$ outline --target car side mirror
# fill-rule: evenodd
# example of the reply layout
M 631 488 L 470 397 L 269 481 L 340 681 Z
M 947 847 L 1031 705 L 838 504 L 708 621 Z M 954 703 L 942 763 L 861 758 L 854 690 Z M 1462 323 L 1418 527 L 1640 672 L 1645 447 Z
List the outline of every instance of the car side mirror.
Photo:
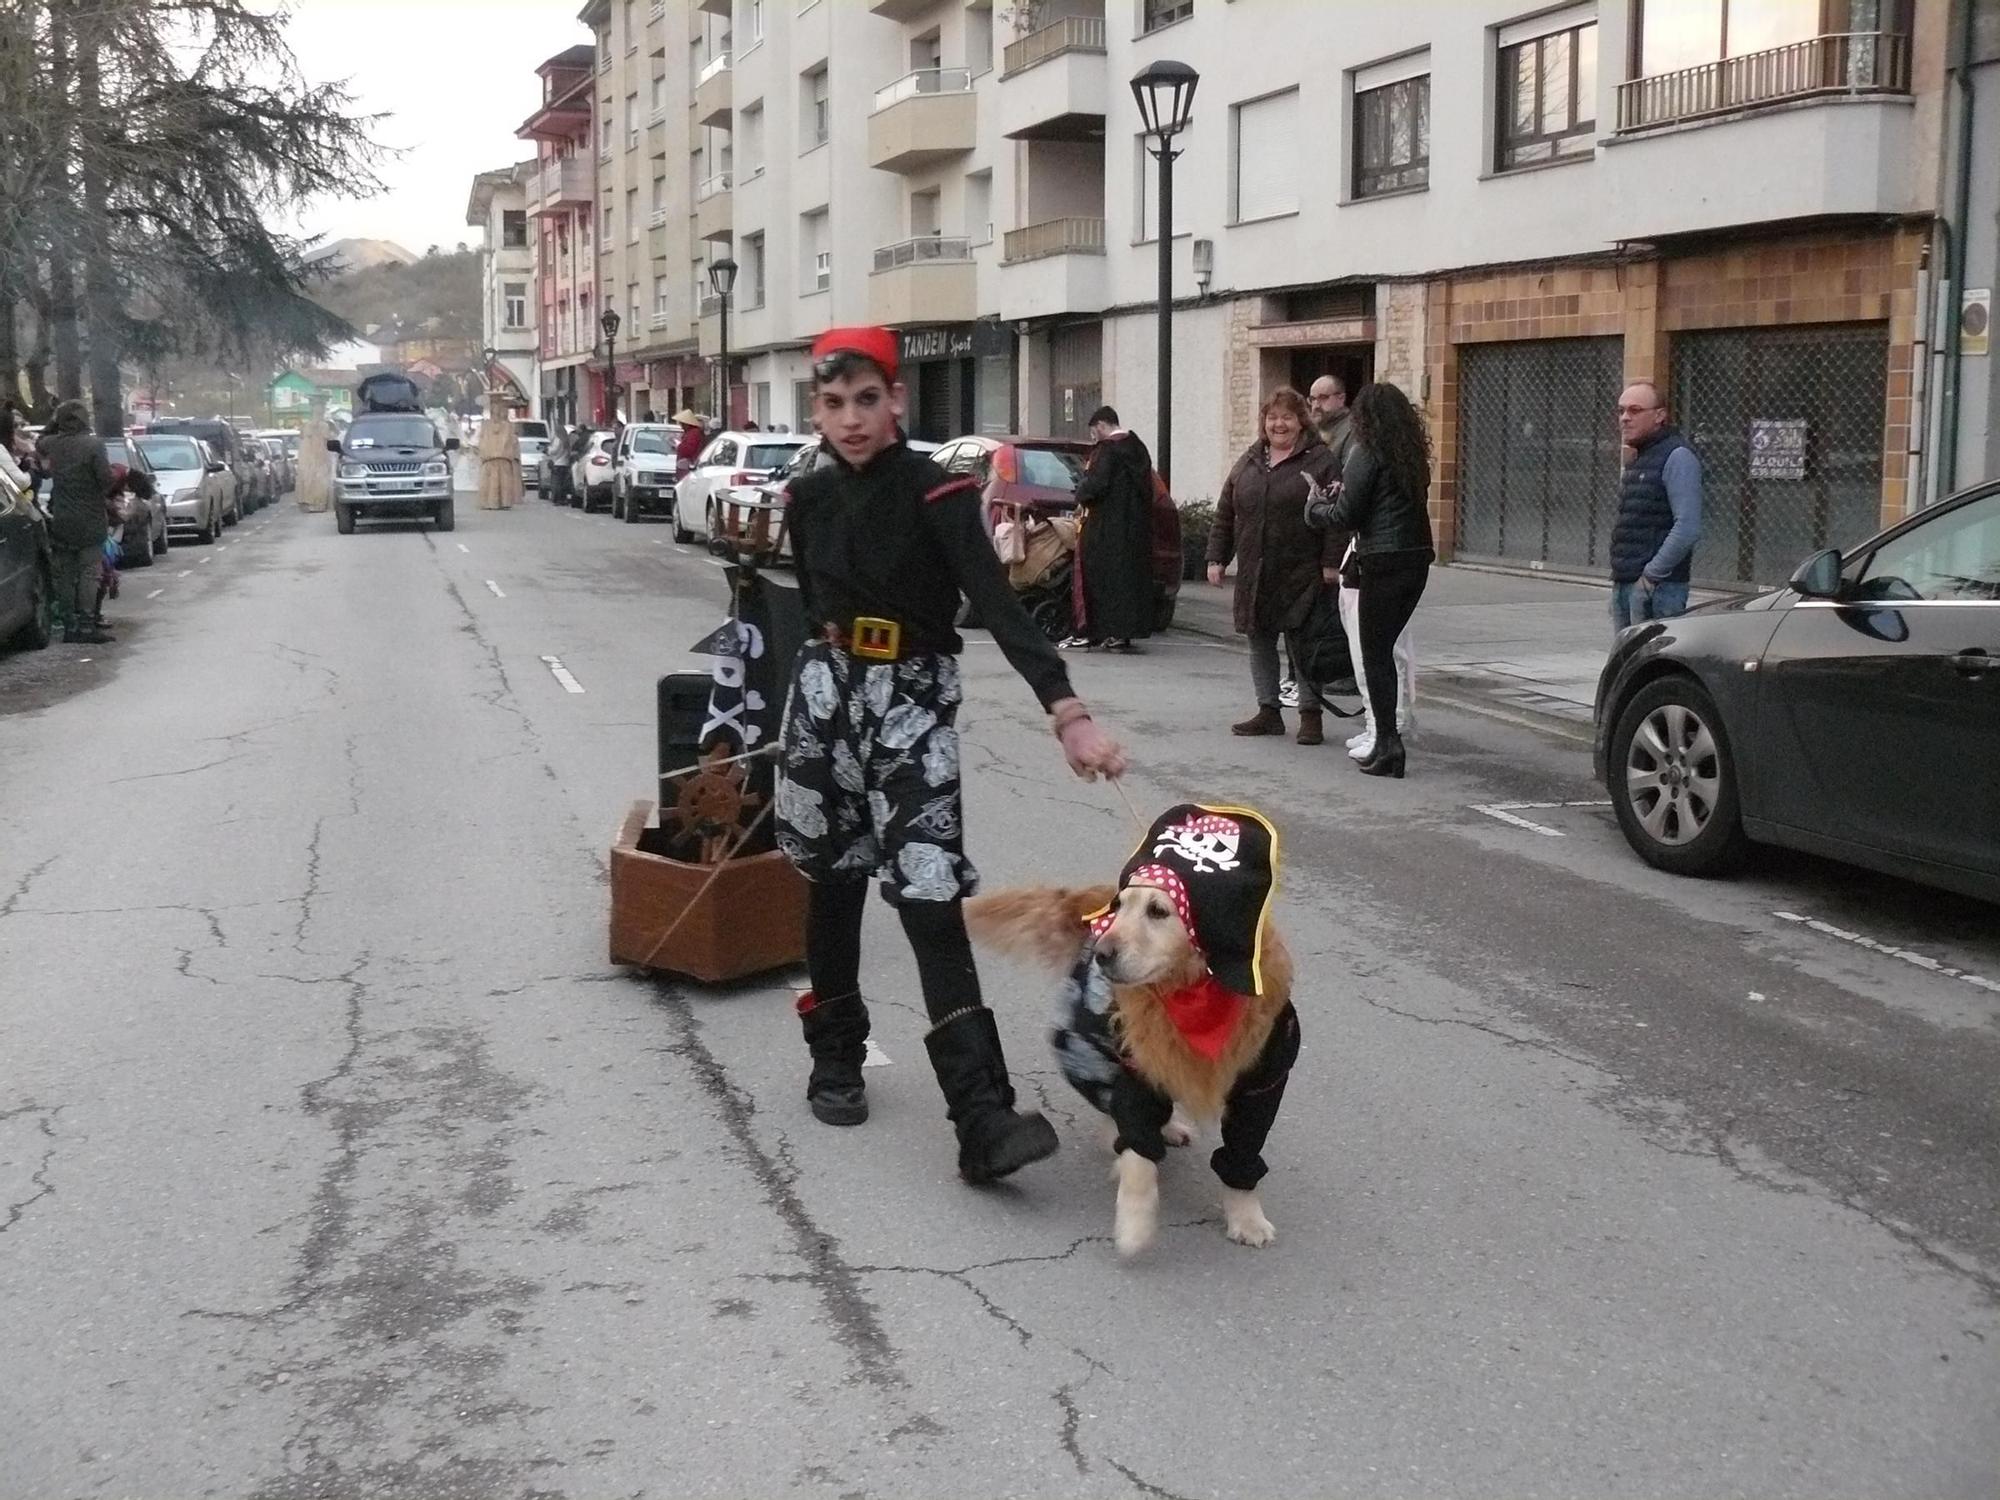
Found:
M 218 473 L 225 472 L 225 465 L 218 461 L 212 461 L 205 465 L 205 471 L 209 473 Z
M 326 451 L 337 455 L 341 453 L 341 443 L 339 439 L 333 438 L 328 438 L 325 443 Z
M 457 450 L 461 447 L 459 439 L 452 437 L 446 439 L 444 445 L 444 450 L 448 452 Z
M 1790 577 L 1789 586 L 1803 598 L 1833 599 L 1839 595 L 1842 583 L 1843 559 L 1839 549 L 1828 548 L 1815 553 L 1802 562 Z

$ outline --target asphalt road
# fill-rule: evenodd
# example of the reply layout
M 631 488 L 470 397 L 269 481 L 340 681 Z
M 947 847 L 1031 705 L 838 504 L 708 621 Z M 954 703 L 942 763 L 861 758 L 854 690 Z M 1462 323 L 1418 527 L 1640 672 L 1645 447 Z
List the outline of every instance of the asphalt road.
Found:
M 1992 1496 L 2000 1460 L 2000 927 L 1994 909 L 1800 858 L 1770 857 L 1730 884 L 1678 883 L 1637 864 L 1598 805 L 1583 746 L 1430 704 L 1405 783 L 1359 778 L 1337 749 L 1231 740 L 1225 724 L 1247 710 L 1247 661 L 1234 644 L 1174 635 L 1139 659 L 1077 662 L 1078 687 L 1135 747 L 1140 808 L 1193 797 L 1254 802 L 1285 832 L 1283 922 L 1301 962 L 1305 1050 L 1274 1134 L 1265 1202 L 1280 1239 L 1260 1253 L 1224 1241 L 1203 1149 L 1169 1163 L 1160 1243 L 1132 1265 L 1110 1250 L 1108 1165 L 1039 1039 L 1050 986 L 993 962 L 986 978 L 1018 1071 L 1060 1124 L 1063 1153 L 995 1191 L 958 1184 L 901 933 L 874 907 L 866 976 L 888 1065 L 869 1072 L 874 1120 L 840 1133 L 810 1120 L 788 979 L 722 993 L 629 977 L 606 963 L 606 846 L 654 770 L 651 685 L 720 614 L 719 576 L 655 525 L 628 526 L 531 502 L 511 514 L 460 510 L 460 530 L 335 533 L 331 518 L 279 508 L 127 579 L 117 644 L 0 660 L 0 1495 L 503 1496 Z M 966 714 L 972 848 L 991 883 L 1110 878 L 1133 834 L 1112 793 L 1069 780 L 1024 688 L 975 642 Z

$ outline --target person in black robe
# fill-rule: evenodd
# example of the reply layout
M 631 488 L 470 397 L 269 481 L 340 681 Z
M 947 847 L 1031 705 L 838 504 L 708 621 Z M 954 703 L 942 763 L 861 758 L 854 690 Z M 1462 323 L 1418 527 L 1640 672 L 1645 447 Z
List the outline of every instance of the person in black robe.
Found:
M 1154 615 L 1152 556 L 1153 465 L 1144 442 L 1120 426 L 1116 411 L 1105 405 L 1092 414 L 1089 430 L 1097 443 L 1075 493 L 1083 515 L 1079 562 L 1082 581 L 1083 617 L 1078 623 L 1078 635 L 1086 644 L 1129 653 L 1135 641 L 1151 635 Z

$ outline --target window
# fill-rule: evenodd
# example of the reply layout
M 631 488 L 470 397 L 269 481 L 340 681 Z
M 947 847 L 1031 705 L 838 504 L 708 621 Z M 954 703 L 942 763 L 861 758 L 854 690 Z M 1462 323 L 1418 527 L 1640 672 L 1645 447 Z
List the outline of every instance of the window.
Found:
M 752 387 L 752 416 L 761 428 L 768 430 L 772 425 L 771 406 L 771 386 L 769 382 L 757 382 Z M 789 458 L 793 450 L 787 447 L 784 457 Z
M 909 228 L 911 238 L 941 235 L 941 189 L 933 188 L 923 191 L 911 193 L 909 201 Z
M 603 221 L 601 243 L 609 244 L 613 238 L 613 207 L 607 203 L 602 207 L 602 215 Z
M 763 307 L 766 297 L 766 254 L 764 233 L 759 232 L 744 236 L 742 244 L 742 305 L 747 308 Z
M 1640 71 L 1643 76 L 1669 72 L 1809 39 L 1820 32 L 1821 0 L 1672 0 L 1672 4 L 1655 0 L 1643 7 L 1640 22 Z
M 831 284 L 830 265 L 829 214 L 823 209 L 800 216 L 801 277 L 801 295 L 828 290 Z
M 1357 87 L 1354 96 L 1354 162 L 1353 197 L 1361 198 L 1427 186 L 1430 125 L 1430 76 L 1426 73 L 1365 89 Z
M 614 121 L 607 107 L 600 123 L 600 156 L 607 157 L 612 153 L 614 138 Z
M 688 91 L 691 99 L 697 89 L 700 72 L 705 64 L 703 42 L 700 36 L 690 39 L 688 59 Z
M 2000 497 L 1989 496 L 1917 526 L 1877 550 L 1865 563 L 1856 596 L 1868 600 L 1912 600 L 1991 603 L 2000 600 Z
M 1496 80 L 1497 118 L 1495 168 L 1501 170 L 1591 153 L 1595 127 L 1597 26 L 1594 22 L 1503 45 L 1498 52 Z
M 821 67 L 806 75 L 804 81 L 804 106 L 802 110 L 802 149 L 811 149 L 828 141 L 830 132 L 830 114 L 828 76 L 827 68 Z
M 622 25 L 628 51 L 635 50 L 639 39 L 639 29 L 635 16 L 636 0 L 623 0 L 622 11 Z
M 691 280 L 693 304 L 696 308 L 704 312 L 710 310 L 703 304 L 712 295 L 708 281 L 705 262 L 697 257 L 691 264 Z
M 667 276 L 657 275 L 653 279 L 653 311 L 656 316 L 665 316 L 669 310 L 669 282 Z
M 627 289 L 628 325 L 633 331 L 633 342 L 637 342 L 637 331 L 644 326 L 641 321 L 641 308 L 638 283 L 628 283 Z
M 1148 149 L 1149 137 L 1139 135 L 1135 138 L 1136 152 L 1135 181 L 1135 243 L 1156 242 L 1158 235 L 1158 164 Z M 1189 194 L 1184 173 L 1181 190 L 1176 194 L 1172 232 L 1176 237 L 1190 233 L 1187 217 Z
M 1296 213 L 1299 208 L 1299 185 L 1303 172 L 1299 154 L 1299 93 L 1296 88 L 1231 107 L 1232 173 L 1235 196 L 1231 219 L 1238 223 Z
M 764 38 L 764 0 L 749 0 L 747 7 L 747 19 L 750 38 L 753 45 Z
M 504 248 L 525 248 L 527 244 L 527 216 L 525 210 L 503 210 L 501 215 L 502 223 L 502 244 Z
M 652 114 L 659 115 L 666 109 L 666 82 L 664 73 L 652 76 L 650 82 L 650 109 Z
M 763 172 L 765 166 L 764 143 L 764 106 L 760 101 L 743 109 L 738 116 L 738 129 L 743 145 L 743 165 L 746 177 L 754 177 Z
M 509 330 L 521 330 L 527 327 L 527 284 L 514 282 L 503 284 L 504 313 L 504 327 Z
M 990 71 L 993 66 L 993 38 L 994 16 L 993 9 L 989 6 L 975 9 L 969 8 L 964 12 L 966 29 L 964 42 L 965 66 L 975 75 Z
M 652 183 L 650 207 L 653 213 L 663 213 L 666 208 L 666 179 L 663 174 L 653 178 Z
M 638 188 L 627 189 L 625 196 L 625 208 L 628 231 L 628 243 L 636 243 L 640 237 L 641 223 L 638 202 Z
M 1193 0 L 1141 0 L 1142 33 L 1149 33 L 1190 17 L 1194 7 Z
M 992 175 L 991 170 L 968 174 L 965 179 L 964 232 L 973 244 L 990 244 L 995 236 L 992 218 Z
M 627 149 L 636 149 L 639 144 L 642 125 L 638 101 L 639 95 L 635 91 L 625 96 L 625 115 L 627 126 Z

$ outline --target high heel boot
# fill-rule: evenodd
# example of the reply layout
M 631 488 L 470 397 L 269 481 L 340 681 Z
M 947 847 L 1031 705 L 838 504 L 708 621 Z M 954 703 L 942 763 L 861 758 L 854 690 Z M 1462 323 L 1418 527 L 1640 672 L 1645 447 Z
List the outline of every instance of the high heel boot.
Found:
M 1364 774 L 1404 779 L 1406 753 L 1402 736 L 1396 732 L 1378 733 L 1374 754 L 1359 763 L 1359 768 Z

